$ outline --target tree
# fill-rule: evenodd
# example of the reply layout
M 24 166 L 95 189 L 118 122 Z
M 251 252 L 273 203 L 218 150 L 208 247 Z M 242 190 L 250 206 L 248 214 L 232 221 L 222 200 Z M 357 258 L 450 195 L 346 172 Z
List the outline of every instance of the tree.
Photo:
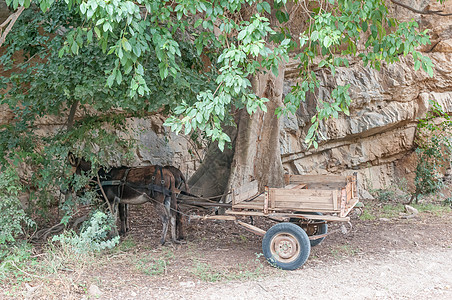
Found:
M 60 1 L 36 0 L 32 6 L 30 0 L 6 0 L 14 8 L 27 7 L 21 15 L 12 31 L 7 36 L 7 53 L 2 62 L 9 63 L 14 52 L 23 50 L 26 60 L 3 82 L 11 88 L 1 99 L 17 113 L 15 124 L 2 131 L 2 154 L 8 154 L 11 159 L 32 160 L 41 166 L 46 164 L 55 166 L 54 157 L 64 158 L 64 154 L 73 144 L 84 145 L 85 149 L 78 152 L 94 162 L 102 163 L 92 150 L 94 140 L 104 151 L 111 151 L 111 145 L 123 142 L 108 134 L 103 125 L 107 122 L 119 127 L 124 116 L 159 110 L 169 116 L 165 124 L 174 131 L 188 134 L 199 131 L 216 143 L 221 151 L 231 141 L 233 151 L 223 160 L 231 163 L 227 188 L 255 179 L 262 185 L 281 185 L 283 172 L 279 154 L 279 115 L 289 112 L 294 113 L 308 95 L 315 95 L 320 83 L 317 72 L 324 70 L 334 75 L 337 67 L 348 66 L 350 59 L 359 59 L 368 67 L 379 69 L 383 61 L 390 63 L 398 61 L 401 55 L 412 55 L 416 71 L 421 67 L 432 76 L 432 62 L 415 49 L 430 42 L 426 31 L 419 33 L 416 22 L 400 22 L 388 16 L 387 4 L 381 0 L 356 1 L 348 0 L 295 1 L 229 0 L 124 1 L 72 0 Z M 319 124 L 331 116 L 349 112 L 348 86 L 337 86 L 331 90 L 332 100 L 318 99 L 317 113 L 311 119 L 312 124 L 306 136 L 307 145 L 317 147 L 322 138 L 318 133 Z M 68 120 L 69 129 L 39 142 L 33 128 L 34 122 L 43 114 L 57 114 L 72 107 Z M 284 97 L 282 92 L 285 63 L 290 60 L 299 63 L 299 76 L 304 80 Z M 84 107 L 89 106 L 98 111 L 72 126 L 72 118 L 79 103 Z M 98 113 L 121 107 L 123 113 L 113 118 Z M 222 129 L 237 126 L 236 135 L 229 135 Z M 39 183 L 49 174 L 40 170 Z M 66 147 L 55 146 L 56 139 Z M 37 5 L 44 13 L 36 14 Z M 33 31 L 24 27 L 33 26 Z
M 417 125 L 417 134 L 416 141 L 417 147 L 415 151 L 417 160 L 414 182 L 414 190 L 411 194 L 410 199 L 407 204 L 411 204 L 413 201 L 418 204 L 419 196 L 432 194 L 441 190 L 445 185 L 441 177 L 450 165 L 450 157 L 452 153 L 452 143 L 451 139 L 452 127 L 452 122 L 451 118 L 441 107 L 437 102 L 430 100 L 431 109 L 424 117 L 420 119 Z

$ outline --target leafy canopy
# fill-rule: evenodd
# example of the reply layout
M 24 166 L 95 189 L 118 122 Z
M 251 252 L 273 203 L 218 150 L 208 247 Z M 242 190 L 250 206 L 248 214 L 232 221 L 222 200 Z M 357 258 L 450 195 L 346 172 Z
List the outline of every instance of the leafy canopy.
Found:
M 175 132 L 183 130 L 186 134 L 199 129 L 214 141 L 218 139 L 221 150 L 230 139 L 220 127 L 231 122 L 230 107 L 245 108 L 252 114 L 259 108 L 265 111 L 267 99 L 258 97 L 253 93 L 250 79 L 259 72 L 271 71 L 277 75 L 279 60 L 289 60 L 289 54 L 299 63 L 301 83 L 297 84 L 284 99 L 284 107 L 277 113 L 294 112 L 309 92 L 314 94 L 320 83 L 315 71 L 319 68 L 327 69 L 334 77 L 337 67 L 348 66 L 350 58 L 359 58 L 368 66 L 379 69 L 383 60 L 389 63 L 398 62 L 400 55 L 413 55 L 415 69 L 422 68 L 432 76 L 432 62 L 415 49 L 430 42 L 426 32 L 418 32 L 417 23 L 413 21 L 400 23 L 389 16 L 385 1 L 379 0 L 354 1 L 346 0 L 312 1 L 308 2 L 280 0 L 271 1 L 253 0 L 165 0 L 161 1 L 141 0 L 136 1 L 106 0 L 64 0 L 68 10 L 78 15 L 64 24 L 59 24 L 65 31 L 63 45 L 54 49 L 59 55 L 63 67 L 78 59 L 97 57 L 94 73 L 80 79 L 87 88 L 61 89 L 53 98 L 57 104 L 63 95 L 73 94 L 100 109 L 116 106 L 138 111 L 143 109 L 154 110 L 167 104 L 166 99 L 174 97 L 173 87 L 192 89 L 193 94 L 180 93 L 178 98 L 168 107 L 170 116 L 165 123 Z M 321 121 L 331 116 L 337 117 L 339 112 L 349 113 L 350 98 L 347 85 L 334 88 L 331 92 L 332 100 L 318 99 L 318 112 L 312 119 L 312 126 L 306 136 L 306 143 L 317 145 L 317 130 Z M 186 58 L 191 62 L 204 58 L 204 68 L 196 74 L 202 81 L 205 70 L 214 71 L 209 86 L 198 83 Z M 62 4 L 53 0 L 35 0 L 42 11 L 52 11 L 53 6 Z M 14 9 L 21 5 L 28 7 L 31 0 L 6 0 Z M 291 24 L 293 18 L 302 16 L 304 23 L 294 30 Z M 63 76 L 71 86 L 77 79 Z M 163 86 L 162 98 L 154 99 Z M 361 40 L 364 44 L 364 51 L 358 51 Z M 105 105 L 106 98 L 115 100 Z M 54 24 L 56 19 L 47 19 Z
M 314 94 L 320 85 L 319 70 L 325 70 L 334 76 L 338 67 L 348 66 L 351 60 L 361 59 L 366 66 L 379 69 L 383 62 L 394 63 L 403 55 L 413 57 L 415 69 L 421 68 L 432 76 L 432 62 L 415 49 L 430 42 L 427 33 L 419 31 L 415 21 L 401 23 L 389 16 L 385 2 L 381 0 L 294 1 L 280 0 L 269 1 L 255 0 L 140 0 L 134 1 L 112 0 L 5 0 L 13 8 L 26 7 L 7 37 L 1 59 L 4 76 L 0 76 L 1 102 L 12 109 L 15 118 L 9 124 L 0 126 L 0 161 L 3 173 L 12 162 L 17 173 L 25 163 L 32 172 L 26 181 L 40 192 L 37 212 L 44 212 L 54 197 L 55 186 L 66 188 L 70 184 L 77 189 L 82 188 L 90 178 L 70 178 L 69 166 L 63 162 L 70 150 L 98 165 L 107 165 L 106 157 L 117 157 L 118 149 L 130 147 L 130 143 L 112 133 L 112 128 L 124 129 L 125 118 L 159 111 L 169 116 L 165 123 L 174 131 L 187 134 L 200 131 L 223 149 L 230 138 L 221 127 L 233 123 L 233 110 L 246 109 L 250 114 L 259 109 L 265 111 L 268 99 L 256 97 L 251 81 L 260 72 L 272 72 L 278 77 L 278 63 L 290 59 L 298 63 L 300 80 L 284 98 L 284 106 L 277 113 L 295 112 L 308 93 Z M 318 99 L 317 114 L 311 118 L 312 125 L 306 135 L 306 142 L 317 147 L 319 124 L 330 116 L 337 117 L 339 113 L 349 114 L 350 99 L 347 85 L 331 89 L 331 99 Z M 44 116 L 55 118 L 57 124 L 78 104 L 84 114 L 70 129 L 64 128 L 45 135 L 41 132 Z M 16 195 L 12 195 L 7 213 L 17 210 L 17 221 L 10 226 L 6 240 L 11 240 L 19 231 L 19 223 L 29 221 L 18 206 Z M 67 223 L 74 201 L 68 198 L 62 207 L 68 214 L 62 219 Z M 86 194 L 77 201 L 88 204 L 94 198 Z

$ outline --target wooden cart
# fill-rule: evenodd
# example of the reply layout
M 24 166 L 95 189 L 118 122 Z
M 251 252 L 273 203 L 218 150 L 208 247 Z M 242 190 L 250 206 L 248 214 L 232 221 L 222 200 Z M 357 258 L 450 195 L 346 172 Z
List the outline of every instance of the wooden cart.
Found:
M 285 188 L 270 188 L 266 187 L 264 192 L 259 193 L 257 182 L 252 182 L 232 191 L 231 196 L 231 204 L 227 205 L 226 215 L 202 216 L 195 216 L 194 219 L 219 219 L 235 221 L 239 225 L 256 234 L 263 236 L 262 246 L 264 255 L 271 264 L 286 270 L 295 270 L 304 264 L 309 256 L 311 247 L 319 244 L 327 235 L 327 222 L 349 222 L 348 214 L 359 201 L 357 190 L 357 181 L 356 174 L 349 176 L 319 175 L 287 175 L 285 177 Z M 266 231 L 251 224 L 238 220 L 237 216 L 260 216 L 269 218 L 280 222 Z

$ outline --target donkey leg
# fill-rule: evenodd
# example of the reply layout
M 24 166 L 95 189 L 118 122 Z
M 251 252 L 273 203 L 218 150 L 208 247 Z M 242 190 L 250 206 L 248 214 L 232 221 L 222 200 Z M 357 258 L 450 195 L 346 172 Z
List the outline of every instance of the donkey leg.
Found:
M 164 245 L 165 243 L 167 232 L 169 224 L 169 220 L 165 213 L 161 215 L 162 225 L 163 226 L 162 231 L 161 239 L 160 241 L 161 245 Z
M 120 228 L 120 235 L 125 235 L 128 230 L 128 226 L 127 221 L 128 217 L 127 215 L 128 213 L 127 208 L 127 204 L 119 203 L 119 210 Z
M 171 214 L 170 221 L 171 219 L 171 234 L 172 242 L 173 242 L 178 244 L 179 242 L 176 237 L 176 218 L 174 214 Z
M 111 205 L 113 216 L 115 223 L 115 229 L 114 227 L 112 231 L 114 231 L 114 235 L 118 235 L 118 231 L 116 226 L 116 222 L 118 218 L 119 208 L 120 204 L 120 198 L 116 196 L 115 196 L 113 200 Z M 122 235 L 121 230 L 120 228 L 119 235 Z M 122 217 L 120 216 L 119 216 L 120 219 Z
M 129 204 L 125 204 L 124 206 L 125 214 L 125 222 L 126 232 L 128 232 L 130 230 L 130 226 L 128 218 L 129 208 Z
M 163 210 L 161 213 L 162 224 L 163 226 L 161 240 L 161 244 L 164 245 L 166 238 L 167 233 L 169 224 L 170 222 L 170 218 L 171 214 L 170 213 L 170 208 L 168 203 L 168 205 L 165 203 L 162 210 Z
M 183 223 L 182 213 L 180 212 L 180 208 L 178 204 L 177 208 L 176 219 L 176 229 L 178 234 L 177 239 L 180 240 L 184 240 L 185 236 L 184 238 Z

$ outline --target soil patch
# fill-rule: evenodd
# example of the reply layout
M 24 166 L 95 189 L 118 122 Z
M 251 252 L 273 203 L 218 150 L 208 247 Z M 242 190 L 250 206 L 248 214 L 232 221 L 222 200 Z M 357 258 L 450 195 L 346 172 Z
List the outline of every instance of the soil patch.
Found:
M 408 259 L 410 268 L 403 272 L 423 271 L 416 265 L 426 263 L 431 259 L 441 260 L 441 255 L 452 256 L 452 214 L 450 210 L 439 213 L 426 211 L 411 219 L 390 218 L 371 220 L 352 219 L 352 229 L 346 234 L 337 233 L 329 235 L 320 245 L 312 248 L 308 261 L 301 269 L 291 272 L 274 269 L 262 258 L 261 237 L 248 232 L 230 221 L 198 221 L 185 224 L 186 244 L 174 245 L 168 243 L 164 246 L 159 245 L 161 224 L 151 205 L 132 206 L 130 210 L 131 230 L 118 247 L 106 255 L 102 255 L 82 272 L 61 271 L 59 284 L 55 277 L 46 280 L 35 278 L 27 283 L 29 287 L 44 286 L 30 293 L 24 284 L 17 286 L 18 291 L 8 294 L 20 298 L 26 296 L 36 299 L 77 299 L 88 298 L 94 287 L 101 293 L 90 298 L 111 299 L 192 299 L 202 296 L 213 299 L 244 298 L 276 296 L 279 288 L 285 298 L 297 297 L 296 288 L 291 292 L 293 285 L 304 286 L 298 277 L 303 277 L 303 281 L 316 279 L 321 281 L 323 274 L 336 274 L 334 278 L 328 275 L 328 283 L 339 289 L 345 283 L 342 292 L 348 292 L 354 276 L 365 277 L 373 272 L 386 272 L 381 266 L 387 264 L 392 271 L 396 270 L 399 262 Z M 367 294 L 355 294 L 365 298 L 392 297 L 379 285 L 386 284 L 390 287 L 394 278 L 388 277 L 386 282 L 381 283 L 379 274 L 378 284 L 372 287 Z M 443 295 L 450 296 L 448 285 L 452 289 L 452 283 L 440 279 L 441 275 L 429 279 L 433 285 L 438 286 L 437 293 L 430 293 L 441 299 Z M 274 222 L 262 218 L 255 218 L 255 225 L 264 229 L 269 229 Z M 312 286 L 305 296 L 315 295 L 316 287 Z M 325 280 L 317 285 L 329 291 Z M 339 229 L 340 224 L 331 224 L 329 230 Z M 375 284 L 370 276 L 366 285 Z M 401 282 L 406 282 L 402 275 L 397 275 Z M 413 280 L 407 272 L 405 280 Z M 324 298 L 335 297 L 327 292 Z M 63 281 L 70 284 L 61 285 Z M 248 222 L 250 218 L 242 218 Z

